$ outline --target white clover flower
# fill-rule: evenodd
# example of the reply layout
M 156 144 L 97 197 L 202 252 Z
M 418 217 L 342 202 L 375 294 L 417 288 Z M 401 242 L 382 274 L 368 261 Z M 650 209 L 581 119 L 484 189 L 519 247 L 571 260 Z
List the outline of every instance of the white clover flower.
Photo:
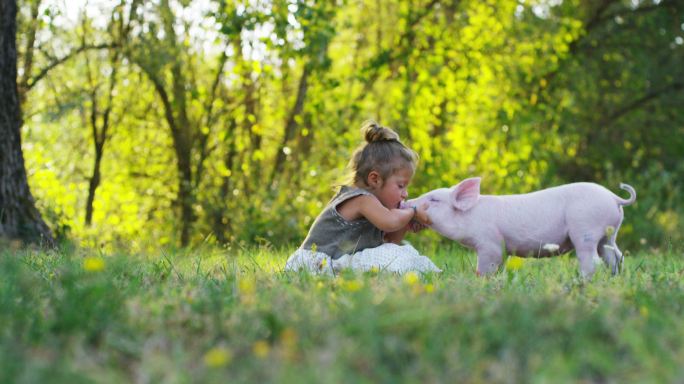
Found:
M 557 244 L 551 243 L 546 243 L 548 244 L 544 244 L 542 248 L 543 249 L 546 251 L 553 253 L 553 252 L 557 252 L 560 248 L 561 247 Z

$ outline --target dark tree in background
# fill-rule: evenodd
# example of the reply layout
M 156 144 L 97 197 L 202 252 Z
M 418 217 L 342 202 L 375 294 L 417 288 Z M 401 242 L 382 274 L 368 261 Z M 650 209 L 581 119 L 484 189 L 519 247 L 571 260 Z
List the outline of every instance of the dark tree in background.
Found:
M 0 0 L 0 238 L 18 239 L 25 242 L 52 245 L 54 241 L 50 231 L 36 208 L 28 185 L 21 145 L 20 129 L 22 122 L 17 85 L 16 19 L 17 11 L 17 5 L 15 0 Z

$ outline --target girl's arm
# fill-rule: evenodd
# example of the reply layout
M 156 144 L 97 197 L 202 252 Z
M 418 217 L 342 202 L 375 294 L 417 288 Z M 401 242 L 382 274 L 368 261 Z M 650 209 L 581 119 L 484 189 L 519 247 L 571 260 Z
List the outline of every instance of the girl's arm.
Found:
M 432 224 L 426 212 L 426 205 L 414 209 L 413 207 L 404 209 L 389 209 L 382 205 L 376 197 L 365 195 L 356 198 L 359 215 L 364 217 L 381 230 L 388 233 L 396 232 L 404 229 L 407 225 L 414 217 L 420 222 L 427 225 Z
M 394 232 L 385 233 L 384 241 L 388 243 L 391 243 L 400 244 L 409 229 L 409 225 L 406 225 L 406 226 L 399 230 Z
M 428 227 L 426 225 L 421 223 L 417 220 L 412 220 L 403 228 L 398 231 L 386 233 L 384 238 L 385 242 L 389 242 L 397 244 L 401 244 L 401 242 L 404 238 L 407 232 L 417 233 Z

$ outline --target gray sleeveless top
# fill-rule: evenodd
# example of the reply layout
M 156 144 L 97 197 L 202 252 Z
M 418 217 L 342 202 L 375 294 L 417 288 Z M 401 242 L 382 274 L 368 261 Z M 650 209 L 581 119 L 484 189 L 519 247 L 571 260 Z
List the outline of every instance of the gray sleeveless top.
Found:
M 349 221 L 343 218 L 336 209 L 339 204 L 353 197 L 361 195 L 372 195 L 369 191 L 355 187 L 343 186 L 314 221 L 300 249 L 312 250 L 313 245 L 316 244 L 316 251 L 324 253 L 335 259 L 345 254 L 350 254 L 365 249 L 379 246 L 384 243 L 384 233 L 365 218 Z

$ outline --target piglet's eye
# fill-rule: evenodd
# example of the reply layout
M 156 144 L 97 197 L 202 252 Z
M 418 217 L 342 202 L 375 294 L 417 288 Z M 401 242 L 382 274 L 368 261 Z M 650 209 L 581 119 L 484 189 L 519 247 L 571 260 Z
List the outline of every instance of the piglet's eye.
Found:
M 439 202 L 439 200 L 435 198 L 431 198 L 433 197 L 429 198 L 429 202 Z

